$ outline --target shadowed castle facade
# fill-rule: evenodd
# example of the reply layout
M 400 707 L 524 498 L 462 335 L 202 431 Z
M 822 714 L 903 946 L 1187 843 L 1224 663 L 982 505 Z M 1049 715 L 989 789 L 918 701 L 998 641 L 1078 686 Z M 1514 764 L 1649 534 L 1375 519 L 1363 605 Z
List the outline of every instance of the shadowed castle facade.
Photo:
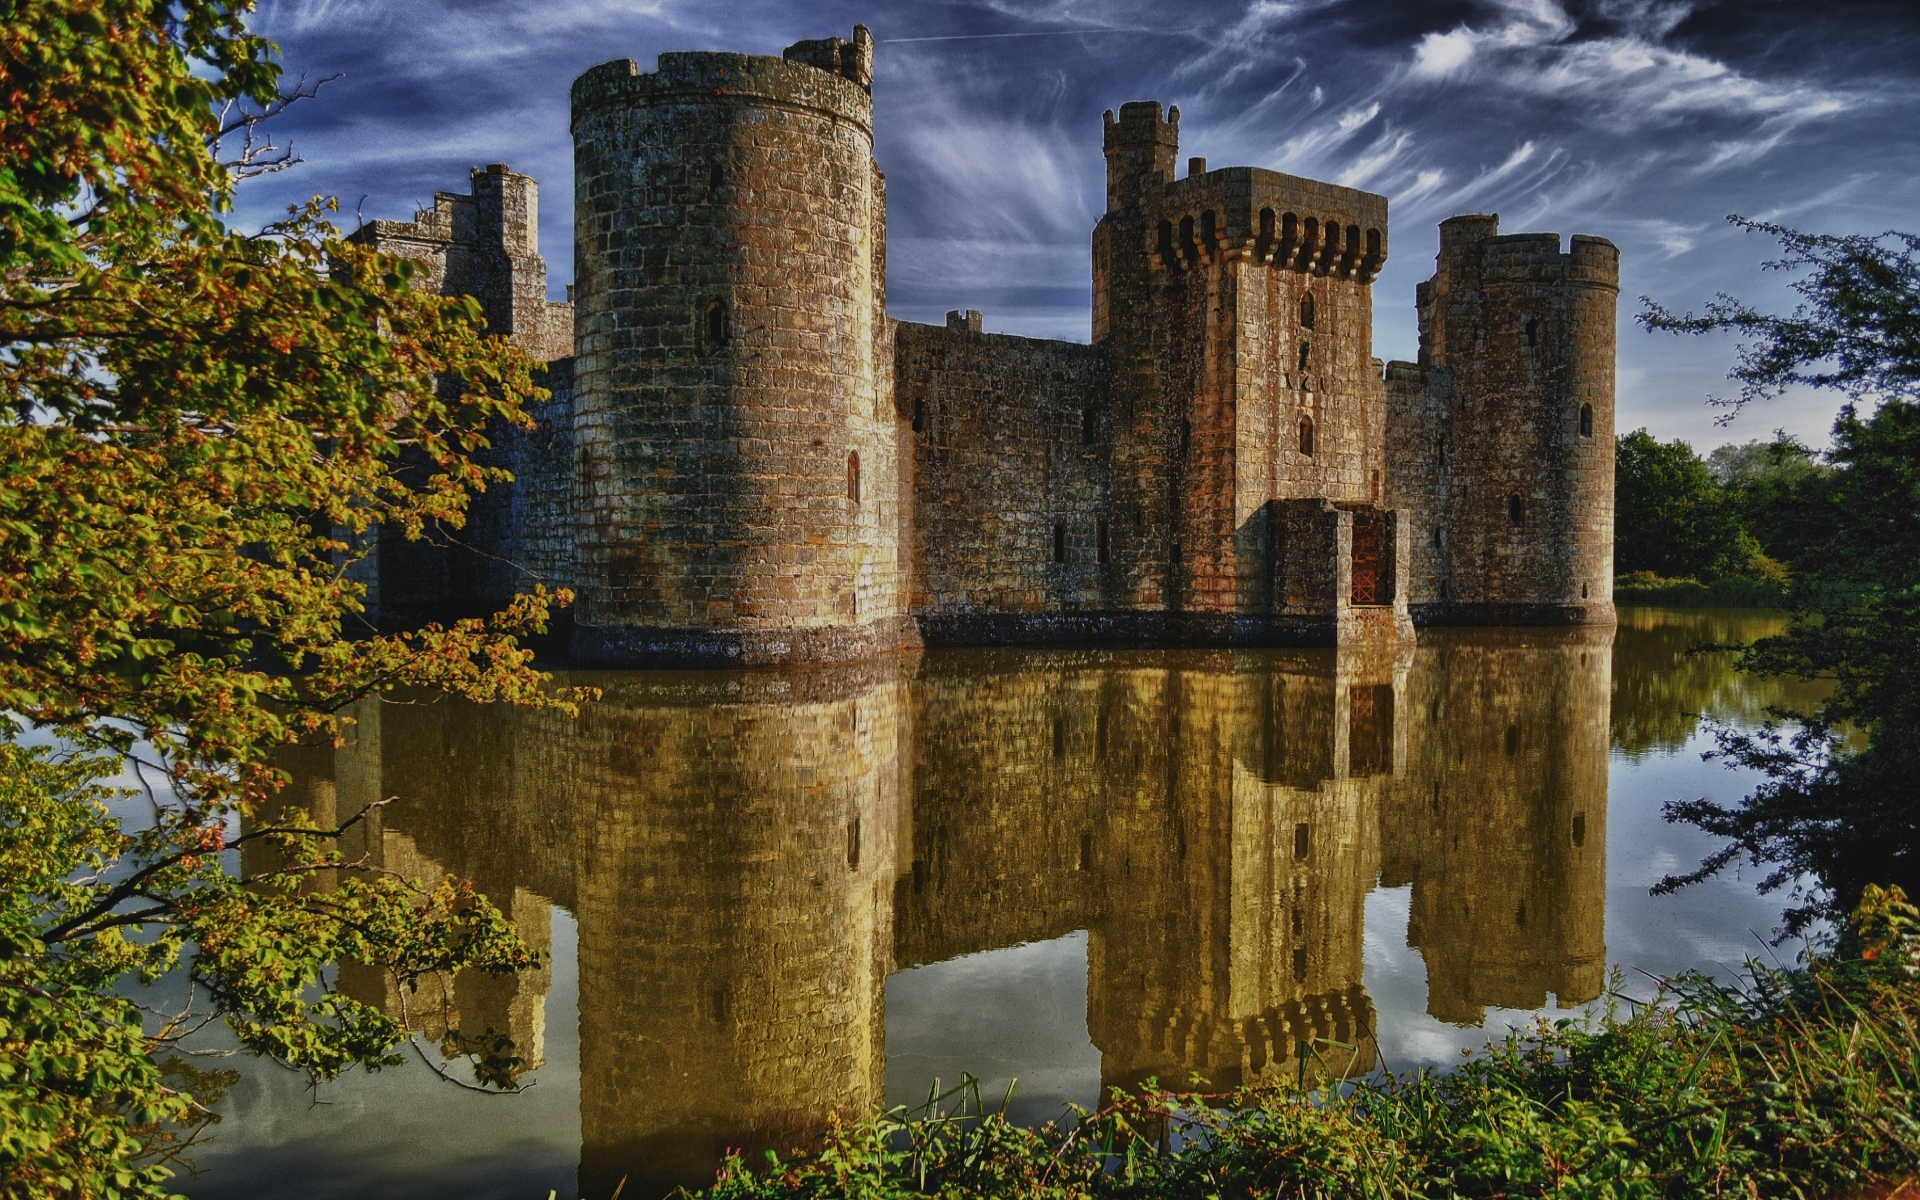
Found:
M 950 313 L 945 328 L 891 320 L 885 312 L 885 181 L 872 157 L 872 39 L 859 26 L 853 38 L 799 42 L 779 58 L 720 53 L 666 53 L 650 75 L 625 58 L 590 69 L 572 84 L 576 282 L 567 305 L 547 301 L 533 181 L 498 165 L 474 171 L 471 195 L 443 194 L 411 223 L 371 221 L 356 237 L 426 262 L 436 287 L 479 297 L 491 326 L 550 364 L 534 431 L 502 430 L 490 453 L 516 480 L 479 499 L 467 527 L 430 546 L 385 540 L 368 575 L 373 608 L 389 622 L 492 610 L 536 579 L 577 590 L 569 647 L 579 661 L 634 665 L 758 665 L 855 660 L 918 644 L 1341 645 L 1411 641 L 1416 623 L 1611 625 L 1615 248 L 1603 238 L 1500 234 L 1492 215 L 1444 221 L 1436 274 L 1419 288 L 1421 362 L 1384 365 L 1372 356 L 1372 284 L 1387 256 L 1386 198 L 1252 167 L 1175 172 L 1179 111 L 1140 101 L 1106 115 L 1107 211 L 1094 230 L 1091 344 L 984 334 L 978 312 Z

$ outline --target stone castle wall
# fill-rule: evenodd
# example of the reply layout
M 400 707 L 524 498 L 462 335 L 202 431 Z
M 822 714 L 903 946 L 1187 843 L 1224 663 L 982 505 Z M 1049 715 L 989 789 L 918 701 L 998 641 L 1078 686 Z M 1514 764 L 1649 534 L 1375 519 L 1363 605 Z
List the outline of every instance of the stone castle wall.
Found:
M 981 333 L 976 314 L 955 313 L 945 328 L 903 323 L 895 327 L 895 388 L 911 439 L 914 501 L 911 608 L 930 642 L 1017 640 L 1035 629 L 1031 618 L 1103 611 L 1111 605 L 1111 547 L 1131 532 L 1111 528 L 1106 450 L 1109 436 L 1104 355 L 1089 345 Z
M 477 502 L 468 531 L 379 548 L 377 603 L 389 624 L 490 610 L 530 580 L 573 586 L 579 596 L 567 642 L 577 660 L 612 665 L 768 665 L 855 660 L 919 644 L 1348 645 L 1412 641 L 1415 623 L 1611 623 L 1613 337 L 1618 252 L 1602 238 L 1499 234 L 1494 216 L 1446 221 L 1435 276 L 1420 288 L 1421 362 L 1384 364 L 1372 356 L 1372 287 L 1388 253 L 1386 197 L 1252 167 L 1176 169 L 1179 110 L 1132 102 L 1105 119 L 1108 208 L 1093 232 L 1091 345 L 984 334 L 978 313 L 952 313 L 946 329 L 891 321 L 885 313 L 885 182 L 872 158 L 871 37 L 859 26 L 854 37 L 797 43 L 781 58 L 715 53 L 664 54 L 652 74 L 623 58 L 586 71 L 574 85 L 576 267 L 572 306 L 547 303 L 532 227 L 538 188 L 501 166 L 474 172 L 472 196 L 442 195 L 412 223 L 372 222 L 360 237 L 430 264 L 428 286 L 480 294 L 491 325 L 549 360 L 554 395 L 533 435 L 502 430 L 489 459 L 514 471 L 516 483 Z

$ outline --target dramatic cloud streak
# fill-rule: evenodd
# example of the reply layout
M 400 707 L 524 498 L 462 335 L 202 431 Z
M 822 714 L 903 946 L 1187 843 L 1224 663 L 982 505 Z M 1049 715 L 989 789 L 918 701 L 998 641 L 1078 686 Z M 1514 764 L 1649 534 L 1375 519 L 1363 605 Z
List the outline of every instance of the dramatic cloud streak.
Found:
M 1758 214 L 1838 233 L 1920 225 L 1912 198 L 1920 194 L 1920 18 L 1908 3 L 1666 2 L 1652 0 L 1202 0 L 1173 8 L 1144 0 L 729 0 L 263 0 L 262 21 L 294 72 L 346 74 L 285 122 L 308 165 L 249 187 L 241 216 L 257 221 L 318 190 L 370 215 L 402 217 L 438 189 L 464 189 L 469 166 L 501 160 L 542 180 L 542 239 L 556 288 L 571 276 L 571 161 L 566 88 L 575 74 L 598 61 L 700 47 L 775 54 L 788 42 L 868 24 L 876 35 L 876 154 L 889 179 L 891 310 L 922 321 L 959 305 L 984 309 L 990 327 L 1045 336 L 1087 337 L 1088 233 L 1104 202 L 1099 113 L 1129 99 L 1156 98 L 1182 106 L 1183 153 L 1291 171 L 1384 193 L 1393 202 L 1393 256 L 1376 288 L 1379 349 L 1388 356 L 1412 355 L 1412 284 L 1430 272 L 1437 220 L 1458 211 L 1499 211 L 1504 228 L 1601 233 L 1623 247 L 1623 315 L 1643 292 L 1684 307 L 1722 289 L 1765 301 L 1783 299 L 1780 280 L 1755 269 L 1769 247 L 1724 225 L 1727 212 Z M 1721 441 L 1700 398 L 1715 387 L 1730 347 L 1650 338 L 1627 325 L 1621 331 L 1621 424 Z M 1753 416 L 1731 436 L 1764 436 L 1776 424 L 1822 438 L 1832 410 L 1805 398 Z

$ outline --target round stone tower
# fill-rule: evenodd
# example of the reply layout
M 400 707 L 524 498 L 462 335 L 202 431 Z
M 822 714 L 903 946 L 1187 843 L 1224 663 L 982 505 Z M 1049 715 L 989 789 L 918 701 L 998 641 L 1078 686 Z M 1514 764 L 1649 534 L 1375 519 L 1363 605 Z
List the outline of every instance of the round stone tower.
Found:
M 1492 624 L 1613 624 L 1612 605 L 1617 248 L 1606 239 L 1576 234 L 1564 253 L 1557 233 L 1498 236 L 1498 217 L 1473 215 L 1443 221 L 1437 273 L 1421 298 L 1426 317 L 1423 338 L 1432 365 L 1450 368 L 1453 403 L 1448 441 L 1452 472 L 1446 604 L 1457 618 Z
M 903 511 L 884 312 L 884 194 L 872 156 L 871 37 L 857 26 L 853 38 L 799 42 L 779 58 L 722 53 L 664 53 L 651 75 L 624 58 L 587 70 L 571 88 L 575 150 L 576 532 L 579 591 L 573 650 L 582 660 L 636 664 L 779 664 L 863 658 L 908 641 L 900 529 Z

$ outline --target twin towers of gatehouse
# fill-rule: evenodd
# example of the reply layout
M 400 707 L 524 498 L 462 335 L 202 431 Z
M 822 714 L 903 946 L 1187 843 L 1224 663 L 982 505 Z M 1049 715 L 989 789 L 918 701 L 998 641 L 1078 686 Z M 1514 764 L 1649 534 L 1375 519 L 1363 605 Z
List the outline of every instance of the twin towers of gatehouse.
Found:
M 434 287 L 478 296 L 491 324 L 549 363 L 535 431 L 502 430 L 491 453 L 516 479 L 478 499 L 466 531 L 440 545 L 383 542 L 369 600 L 386 621 L 490 610 L 534 578 L 577 591 L 568 649 L 580 661 L 629 665 L 771 665 L 860 660 L 905 647 L 970 644 L 1340 645 L 1411 641 L 1424 623 L 1611 625 L 1615 247 L 1599 237 L 1499 233 L 1495 216 L 1444 221 L 1436 272 L 1419 290 L 1421 360 L 1384 365 L 1372 355 L 1372 285 L 1388 255 L 1387 198 L 1256 167 L 1177 169 L 1179 110 L 1133 102 L 1106 116 L 1107 211 L 1093 230 L 1090 344 L 983 333 L 977 314 L 953 313 L 944 327 L 901 322 L 886 314 L 886 181 L 873 159 L 873 40 L 859 26 L 851 38 L 798 42 L 781 56 L 664 53 L 650 74 L 625 58 L 587 70 L 572 85 L 576 273 L 568 305 L 547 300 L 534 181 L 498 165 L 475 171 L 470 195 L 444 193 L 412 222 L 371 221 L 356 237 L 427 263 Z

